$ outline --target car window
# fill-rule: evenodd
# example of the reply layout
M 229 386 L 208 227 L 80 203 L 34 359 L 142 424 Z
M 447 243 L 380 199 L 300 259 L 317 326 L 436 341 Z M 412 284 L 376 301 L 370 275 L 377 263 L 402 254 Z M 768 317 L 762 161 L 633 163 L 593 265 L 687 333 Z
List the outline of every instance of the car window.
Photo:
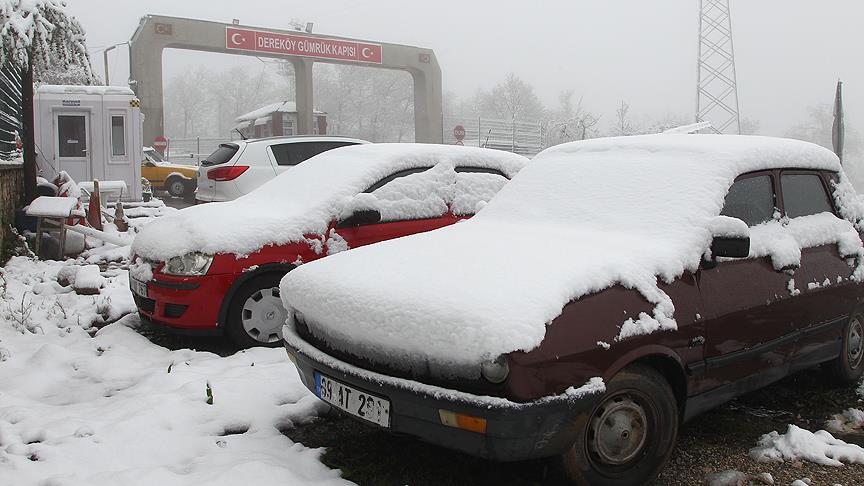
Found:
M 455 170 L 458 173 L 475 173 L 496 174 L 501 176 L 507 178 L 505 174 L 501 171 L 499 169 L 482 167 L 470 166 L 465 166 L 463 167 L 456 167 Z
M 500 191 L 508 181 L 504 174 L 495 169 L 490 169 L 470 167 L 456 167 L 456 187 L 451 209 L 454 214 L 460 216 L 474 215 L 480 208 Z
M 343 210 L 342 219 L 359 210 L 374 210 L 380 213 L 382 222 L 437 218 L 448 212 L 448 203 L 452 197 L 455 172 L 449 167 L 441 165 L 430 168 L 426 167 L 402 170 L 382 179 L 362 193 L 357 195 Z
M 294 166 L 318 154 L 337 148 L 356 144 L 352 142 L 342 141 L 315 141 L 313 142 L 296 142 L 272 145 L 270 148 L 278 165 L 283 166 Z
M 430 167 L 422 167 L 420 168 L 408 169 L 397 172 L 386 177 L 380 180 L 368 188 L 364 193 L 372 193 L 385 185 L 398 178 L 404 177 L 410 175 L 420 173 L 426 171 L 430 169 Z
M 817 214 L 823 212 L 833 213 L 829 197 L 822 182 L 821 177 L 817 174 L 801 174 L 795 173 L 791 174 L 783 173 L 781 177 L 781 182 L 785 214 L 790 218 Z
M 208 166 L 224 164 L 232 159 L 239 149 L 238 144 L 229 143 L 224 144 L 220 144 L 220 146 L 204 160 L 201 163 L 202 166 Z
M 771 175 L 760 175 L 741 179 L 734 182 L 726 196 L 723 209 L 721 215 L 737 218 L 745 222 L 749 226 L 755 226 L 772 219 L 775 206 Z

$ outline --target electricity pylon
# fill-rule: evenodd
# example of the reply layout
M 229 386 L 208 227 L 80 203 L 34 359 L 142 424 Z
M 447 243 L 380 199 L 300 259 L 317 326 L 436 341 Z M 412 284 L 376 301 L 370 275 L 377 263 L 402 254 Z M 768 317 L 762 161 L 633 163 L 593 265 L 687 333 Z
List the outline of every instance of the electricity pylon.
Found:
M 709 121 L 715 133 L 736 134 L 740 133 L 740 122 L 731 17 L 729 0 L 700 0 L 697 95 L 696 122 Z

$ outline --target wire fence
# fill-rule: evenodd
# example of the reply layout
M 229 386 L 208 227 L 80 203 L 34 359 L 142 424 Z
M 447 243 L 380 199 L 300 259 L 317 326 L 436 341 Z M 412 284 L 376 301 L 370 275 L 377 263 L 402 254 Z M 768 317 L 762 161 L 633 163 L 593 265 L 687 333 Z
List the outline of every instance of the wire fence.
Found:
M 170 138 L 167 140 L 166 157 L 170 162 L 186 165 L 200 165 L 201 161 L 216 150 L 220 144 L 238 139 L 240 136 L 233 136 L 226 137 L 202 137 L 180 138 Z
M 22 105 L 21 72 L 8 65 L 0 70 L 0 159 L 10 160 L 18 156 L 18 151 L 16 145 L 16 137 L 22 134 Z
M 475 117 L 443 116 L 443 143 L 448 144 L 456 144 L 461 141 L 461 145 L 491 148 L 508 151 L 531 157 L 543 150 L 543 131 L 541 122 L 532 122 L 513 120 L 505 120 Z

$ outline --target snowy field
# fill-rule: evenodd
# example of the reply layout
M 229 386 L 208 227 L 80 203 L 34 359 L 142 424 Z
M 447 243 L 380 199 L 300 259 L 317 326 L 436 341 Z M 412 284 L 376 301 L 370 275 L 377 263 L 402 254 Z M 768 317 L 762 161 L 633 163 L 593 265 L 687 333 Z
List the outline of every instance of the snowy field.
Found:
M 320 452 L 294 443 L 279 431 L 313 420 L 322 410 L 322 404 L 305 389 L 283 349 L 251 349 L 225 357 L 187 349 L 170 350 L 153 343 L 135 330 L 140 324 L 128 284 L 129 246 L 97 245 L 75 261 L 41 261 L 22 256 L 12 258 L 0 271 L 0 486 L 131 485 L 264 484 L 345 484 L 338 472 L 320 463 Z M 161 206 L 128 209 L 133 232 L 174 209 Z
M 57 273 L 70 265 L 54 262 L 44 263 L 17 256 L 4 267 L 0 284 L 0 485 L 123 485 L 258 484 L 342 484 L 339 474 L 318 462 L 320 452 L 293 443 L 279 431 L 314 418 L 321 409 L 319 401 L 304 388 L 283 349 L 253 349 L 225 357 L 188 350 L 171 351 L 153 344 L 133 329 L 140 324 L 136 315 L 130 314 L 98 330 L 93 326 L 133 311 L 126 271 L 109 271 L 99 295 L 78 295 L 56 283 Z

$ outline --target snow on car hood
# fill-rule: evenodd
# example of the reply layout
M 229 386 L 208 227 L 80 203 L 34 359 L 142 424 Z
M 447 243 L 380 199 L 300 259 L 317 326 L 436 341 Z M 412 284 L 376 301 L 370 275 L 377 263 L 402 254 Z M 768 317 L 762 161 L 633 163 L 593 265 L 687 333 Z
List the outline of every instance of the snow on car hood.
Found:
M 587 141 L 561 145 L 542 152 L 506 186 L 471 220 L 435 231 L 381 243 L 304 265 L 289 273 L 280 284 L 283 303 L 302 314 L 311 332 L 335 348 L 415 372 L 470 376 L 479 375 L 479 363 L 505 353 L 536 348 L 544 338 L 546 327 L 570 300 L 619 284 L 639 290 L 655 307 L 653 314 L 622 322 L 619 339 L 660 329 L 676 329 L 673 301 L 657 286 L 657 277 L 669 282 L 687 270 L 695 271 L 711 240 L 710 226 L 721 210 L 726 192 L 738 174 L 773 167 L 801 167 L 840 171 L 839 161 L 829 150 L 808 143 L 759 137 L 692 135 L 656 135 Z
M 303 240 L 305 235 L 323 235 L 329 224 L 351 198 L 384 177 L 400 170 L 444 164 L 498 169 L 511 178 L 529 161 L 525 157 L 501 151 L 468 147 L 425 144 L 365 144 L 334 149 L 308 159 L 249 193 L 233 201 L 210 203 L 187 208 L 150 224 L 139 233 L 133 244 L 133 252 L 146 259 L 158 261 L 196 251 L 211 254 L 221 253 L 248 254 L 270 244 L 282 244 Z

